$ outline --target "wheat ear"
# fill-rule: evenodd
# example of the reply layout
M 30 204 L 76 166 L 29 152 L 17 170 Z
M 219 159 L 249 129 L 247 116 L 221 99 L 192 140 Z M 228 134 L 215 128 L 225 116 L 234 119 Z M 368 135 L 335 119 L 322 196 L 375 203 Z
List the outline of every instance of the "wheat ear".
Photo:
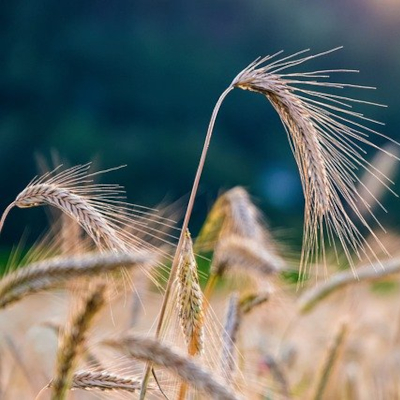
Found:
M 226 269 L 237 269 L 246 272 L 252 272 L 261 275 L 270 275 L 279 272 L 282 268 L 282 261 L 258 242 L 251 239 L 247 239 L 236 235 L 232 235 L 221 240 L 218 244 L 215 251 L 211 267 L 211 274 L 222 276 Z
M 204 368 L 203 366 L 184 355 L 176 351 L 154 339 L 130 335 L 119 340 L 107 340 L 105 344 L 122 350 L 135 358 L 157 365 L 164 367 L 178 376 L 185 382 L 208 395 L 209 398 L 221 400 L 235 400 L 240 399 L 240 396 L 234 393 L 228 388 L 212 373 Z
M 143 267 L 154 260 L 153 256 L 147 252 L 141 252 L 126 254 L 113 253 L 95 254 L 89 254 L 81 256 L 69 257 L 59 257 L 39 262 L 33 263 L 17 270 L 5 276 L 0 282 L 0 309 L 10 305 L 15 302 L 30 294 L 49 289 L 54 288 L 74 278 L 87 277 L 95 277 L 101 274 L 113 272 L 123 268 L 132 268 Z
M 188 347 L 188 353 L 191 357 L 202 353 L 204 345 L 204 324 L 203 301 L 203 294 L 199 283 L 197 271 L 197 265 L 193 251 L 193 244 L 189 230 L 186 230 L 185 240 L 183 244 L 181 257 L 178 265 L 177 280 L 177 285 L 179 309 L 179 318 L 184 336 Z M 186 398 L 187 384 L 182 382 L 178 399 L 184 400 Z
M 132 392 L 133 393 L 138 392 L 140 388 L 140 380 L 136 377 L 121 376 L 107 371 L 79 371 L 73 375 L 72 383 L 70 388 L 73 389 L 89 390 L 112 391 Z
M 352 103 L 373 104 L 363 101 L 318 91 L 320 87 L 340 89 L 346 87 L 367 88 L 361 86 L 331 82 L 317 79 L 329 78 L 329 73 L 340 72 L 357 72 L 349 70 L 332 70 L 298 73 L 285 73 L 289 69 L 312 59 L 330 53 L 334 50 L 297 59 L 295 57 L 305 52 L 303 51 L 281 59 L 272 60 L 280 53 L 257 60 L 240 73 L 234 80 L 233 86 L 265 95 L 277 112 L 287 132 L 300 173 L 305 199 L 305 215 L 303 249 L 300 272 L 305 272 L 305 267 L 313 261 L 319 262 L 322 257 L 325 265 L 325 248 L 324 243 L 326 236 L 332 244 L 334 236 L 338 238 L 350 264 L 353 268 L 353 251 L 359 258 L 369 245 L 350 217 L 342 200 L 346 203 L 362 224 L 375 238 L 380 243 L 378 239 L 360 211 L 365 206 L 370 209 L 369 205 L 357 189 L 356 184 L 361 181 L 354 172 L 360 167 L 373 174 L 384 186 L 386 177 L 364 159 L 364 151 L 360 145 L 364 144 L 380 149 L 368 139 L 370 133 L 384 136 L 364 125 L 365 122 L 375 122 L 352 110 Z
M 14 207 L 26 208 L 44 205 L 54 206 L 70 217 L 82 227 L 100 250 L 128 251 L 141 248 L 154 249 L 148 242 L 129 232 L 127 228 L 134 227 L 136 231 L 147 234 L 154 238 L 154 228 L 148 227 L 142 219 L 135 219 L 135 207 L 123 202 L 122 200 L 124 193 L 123 187 L 115 184 L 92 184 L 94 176 L 116 169 L 111 169 L 89 174 L 90 164 L 76 166 L 58 173 L 58 168 L 30 182 L 27 186 L 7 208 L 4 212 L 0 221 L 0 232 L 9 211 Z M 164 224 L 162 217 L 157 223 Z
M 49 385 L 52 389 L 52 400 L 62 400 L 66 398 L 67 393 L 71 386 L 74 370 L 85 341 L 85 337 L 88 330 L 92 323 L 95 316 L 101 309 L 105 302 L 105 286 L 102 284 L 98 284 L 83 301 L 82 308 L 77 311 L 68 322 L 66 327 L 63 331 L 57 355 L 56 376 Z
M 196 250 L 210 251 L 214 249 L 216 243 L 226 236 L 235 235 L 262 243 L 271 250 L 275 248 L 272 237 L 267 228 L 263 217 L 261 213 L 252 201 L 248 193 L 244 188 L 238 186 L 231 189 L 219 196 L 207 216 L 207 218 L 197 238 L 194 246 Z
M 269 275 L 280 271 L 285 265 L 283 260 L 277 253 L 274 241 L 266 226 L 261 213 L 253 203 L 247 191 L 241 187 L 235 187 L 218 198 L 211 210 L 196 242 L 195 248 L 215 250 L 211 267 L 211 273 L 205 289 L 205 297 L 209 299 L 217 281 L 227 269 L 237 270 L 258 275 Z
M 202 353 L 204 344 L 203 339 L 204 334 L 203 295 L 199 283 L 197 271 L 197 264 L 193 252 L 193 246 L 189 231 L 187 230 L 181 256 L 178 266 L 177 279 L 179 311 L 179 317 L 186 342 L 188 346 L 188 354 L 193 356 Z

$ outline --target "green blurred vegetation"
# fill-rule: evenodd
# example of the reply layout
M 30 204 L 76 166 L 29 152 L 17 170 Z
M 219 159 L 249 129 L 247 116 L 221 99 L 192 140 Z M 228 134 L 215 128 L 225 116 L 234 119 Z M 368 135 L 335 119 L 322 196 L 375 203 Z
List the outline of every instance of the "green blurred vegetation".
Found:
M 362 71 L 359 75 L 341 76 L 336 79 L 377 86 L 379 91 L 345 92 L 350 95 L 387 104 L 389 108 L 358 108 L 369 116 L 388 123 L 381 132 L 399 139 L 400 113 L 397 84 L 400 80 L 400 5 L 395 3 L 391 12 L 387 11 L 388 2 L 380 7 L 372 0 L 299 1 L 289 0 L 208 1 L 96 0 L 82 1 L 14 0 L 0 4 L 0 166 L 1 209 L 6 206 L 36 173 L 35 154 L 49 155 L 55 150 L 71 164 L 94 160 L 103 168 L 124 164 L 128 166 L 103 178 L 106 182 L 117 182 L 126 185 L 130 202 L 152 206 L 164 200 L 175 201 L 189 192 L 212 108 L 219 95 L 238 72 L 259 55 L 269 54 L 281 49 L 291 53 L 310 46 L 316 53 L 344 44 L 344 50 L 314 61 L 304 68 L 311 70 L 326 68 L 356 68 Z M 218 192 L 236 185 L 243 185 L 254 195 L 275 229 L 284 229 L 282 236 L 300 243 L 303 207 L 301 186 L 284 130 L 269 104 L 262 97 L 238 91 L 233 93 L 222 107 L 203 177 L 191 231 L 195 234 Z M 45 226 L 44 212 L 14 210 L 10 215 L 1 237 L 2 246 L 10 246 L 18 241 L 27 225 L 31 226 L 33 240 Z M 389 196 L 385 201 L 391 214 L 383 223 L 395 228 L 400 217 L 398 205 Z M 383 138 L 376 138 L 376 142 L 382 144 Z

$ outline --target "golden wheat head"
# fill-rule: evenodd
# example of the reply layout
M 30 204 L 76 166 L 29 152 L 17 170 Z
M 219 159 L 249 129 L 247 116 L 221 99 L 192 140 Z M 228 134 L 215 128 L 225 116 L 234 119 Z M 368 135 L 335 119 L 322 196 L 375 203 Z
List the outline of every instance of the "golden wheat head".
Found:
M 368 209 L 374 219 L 370 206 L 356 185 L 361 183 L 356 173 L 357 169 L 362 168 L 376 177 L 382 184 L 387 186 L 389 180 L 365 159 L 363 145 L 367 145 L 385 152 L 369 140 L 369 134 L 383 135 L 365 124 L 369 122 L 376 122 L 353 110 L 352 105 L 356 103 L 379 105 L 360 100 L 320 91 L 320 89 L 341 89 L 346 87 L 365 88 L 369 87 L 327 81 L 330 73 L 343 72 L 357 72 L 350 70 L 328 70 L 309 72 L 287 72 L 290 68 L 299 66 L 305 62 L 333 51 L 297 58 L 307 50 L 280 59 L 275 57 L 280 53 L 257 60 L 241 72 L 231 84 L 235 87 L 263 94 L 270 102 L 277 112 L 287 132 L 293 153 L 299 169 L 305 198 L 305 216 L 302 260 L 301 265 L 303 269 L 312 262 L 325 261 L 325 249 L 324 242 L 327 238 L 330 244 L 334 243 L 334 237 L 338 238 L 350 264 L 353 268 L 353 254 L 359 257 L 366 253 L 369 246 L 363 235 L 349 215 L 354 214 L 368 232 L 375 234 L 360 210 Z

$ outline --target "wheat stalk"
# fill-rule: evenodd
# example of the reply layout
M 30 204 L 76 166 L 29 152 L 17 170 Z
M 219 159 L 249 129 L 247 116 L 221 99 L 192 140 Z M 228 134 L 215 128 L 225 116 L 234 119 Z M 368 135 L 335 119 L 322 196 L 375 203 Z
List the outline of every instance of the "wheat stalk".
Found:
M 313 400 L 322 400 L 327 385 L 333 369 L 338 359 L 339 352 L 343 344 L 347 334 L 348 328 L 348 323 L 342 323 L 337 333 L 336 334 L 333 342 L 327 351 L 326 358 L 323 363 L 319 372 L 319 376 L 317 381 L 315 393 L 313 397 L 312 396 Z
M 219 109 L 225 98 L 233 88 L 233 86 L 229 86 L 220 96 L 215 106 L 210 120 L 199 163 L 197 169 L 189 199 L 181 229 L 179 240 L 176 249 L 172 265 L 160 311 L 156 329 L 156 338 L 159 338 L 165 321 L 167 307 L 170 300 L 173 286 L 176 276 L 180 257 L 184 241 L 185 234 L 188 228 L 189 223 L 202 173 L 211 139 L 214 126 Z M 139 399 L 144 400 L 146 394 L 146 390 L 151 370 L 151 364 L 148 364 L 145 369 L 143 376 L 141 390 Z
M 322 300 L 334 292 L 342 289 L 350 285 L 359 284 L 365 282 L 372 282 L 381 280 L 383 278 L 400 273 L 400 256 L 373 264 L 368 264 L 358 268 L 353 271 L 349 271 L 349 270 L 337 273 L 323 283 L 310 289 L 301 295 L 298 301 L 298 307 L 301 313 L 305 313 L 309 312 Z M 354 279 L 354 272 L 356 275 L 356 279 Z
M 102 274 L 116 271 L 122 268 L 132 268 L 143 267 L 154 260 L 153 256 L 147 252 L 142 252 L 126 254 L 113 253 L 95 254 L 89 254 L 81 256 L 69 257 L 58 257 L 40 262 L 33 263 L 17 270 L 9 274 L 0 280 L 0 309 L 8 306 L 26 296 L 33 293 L 54 288 L 67 281 L 80 277 L 95 277 Z
M 87 331 L 91 325 L 95 316 L 105 304 L 105 286 L 102 284 L 97 284 L 83 301 L 82 308 L 77 311 L 68 322 L 66 328 L 63 330 L 57 355 L 56 376 L 49 385 L 52 389 L 52 400 L 62 400 L 66 398 L 67 391 L 70 389 L 73 378 L 74 369 L 76 365 L 84 343 Z
M 70 388 L 73 389 L 89 390 L 112 391 L 122 391 L 135 393 L 139 391 L 140 387 L 140 380 L 136 377 L 130 377 L 118 375 L 107 371 L 79 371 L 73 375 L 72 383 Z
M 282 397 L 282 399 L 287 400 L 291 399 L 290 391 L 289 386 L 286 375 L 283 370 L 273 356 L 269 355 L 263 356 L 263 363 L 267 366 L 271 373 L 275 381 L 279 384 Z
M 118 340 L 109 340 L 104 343 L 110 346 L 121 349 L 133 357 L 156 365 L 163 366 L 178 376 L 185 382 L 208 395 L 209 398 L 221 400 L 235 400 L 240 399 L 240 396 L 234 393 L 228 388 L 212 373 L 196 362 L 154 339 L 130 335 Z

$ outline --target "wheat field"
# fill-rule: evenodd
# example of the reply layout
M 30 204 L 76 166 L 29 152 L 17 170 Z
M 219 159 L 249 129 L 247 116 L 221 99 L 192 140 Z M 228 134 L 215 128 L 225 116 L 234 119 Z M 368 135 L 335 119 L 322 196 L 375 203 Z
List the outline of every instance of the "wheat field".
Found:
M 13 209 L 43 206 L 51 210 L 48 232 L 22 257 L 13 252 L 0 282 L 0 399 L 58 399 L 131 398 L 146 399 L 316 399 L 400 399 L 400 328 L 399 285 L 400 263 L 396 233 L 382 233 L 374 213 L 384 190 L 392 191 L 391 175 L 397 160 L 397 144 L 378 130 L 379 123 L 356 111 L 357 104 L 381 105 L 345 96 L 346 88 L 365 89 L 369 87 L 336 82 L 333 75 L 354 72 L 346 69 L 303 71 L 317 57 L 328 55 L 339 48 L 316 54 L 304 51 L 286 56 L 280 52 L 254 61 L 234 78 L 215 104 L 188 204 L 183 210 L 175 206 L 162 205 L 157 209 L 126 203 L 122 185 L 98 183 L 97 178 L 109 179 L 114 168 L 95 172 L 90 163 L 68 168 L 59 165 L 35 178 L 17 194 L 0 219 L 0 231 L 7 230 L 8 215 Z M 278 239 L 246 189 L 236 186 L 218 196 L 199 231 L 193 237 L 189 230 L 192 211 L 218 113 L 226 97 L 236 88 L 263 95 L 279 116 L 288 137 L 298 168 L 305 198 L 303 244 L 299 254 Z M 378 151 L 372 160 L 365 158 L 365 147 Z M 380 148 L 374 143 L 377 136 L 389 142 Z

